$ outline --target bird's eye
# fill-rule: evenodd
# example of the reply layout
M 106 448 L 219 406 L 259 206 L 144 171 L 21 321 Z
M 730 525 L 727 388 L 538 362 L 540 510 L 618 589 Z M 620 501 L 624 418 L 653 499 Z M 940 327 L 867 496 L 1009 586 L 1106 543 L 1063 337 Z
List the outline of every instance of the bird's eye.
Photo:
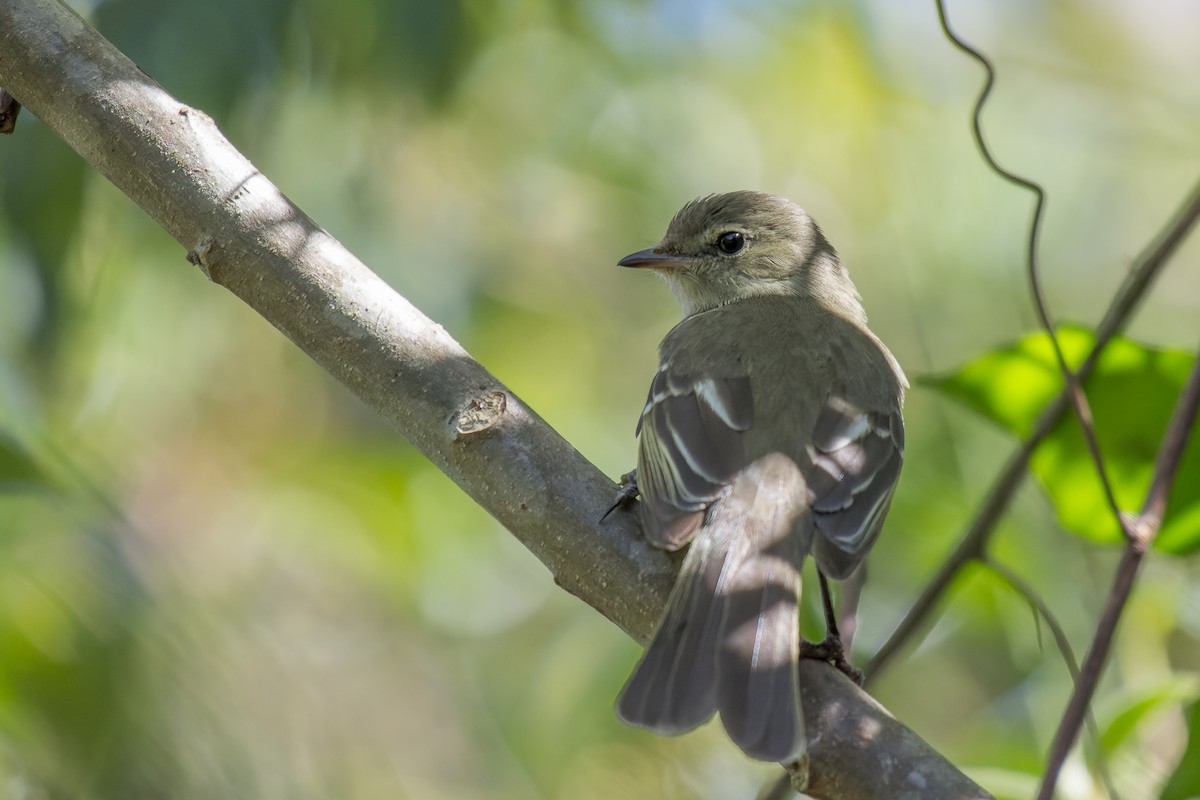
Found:
M 745 246 L 745 237 L 743 233 L 735 231 L 731 231 L 720 234 L 717 238 L 716 243 L 717 248 L 723 253 L 728 254 L 733 254 L 738 252 Z

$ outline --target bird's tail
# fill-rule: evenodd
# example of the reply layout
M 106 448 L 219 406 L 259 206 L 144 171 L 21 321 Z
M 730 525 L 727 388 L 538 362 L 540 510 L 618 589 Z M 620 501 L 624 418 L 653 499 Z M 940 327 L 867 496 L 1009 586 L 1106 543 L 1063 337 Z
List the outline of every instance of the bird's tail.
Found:
M 709 720 L 717 710 L 731 739 L 750 757 L 766 761 L 788 762 L 799 758 L 806 747 L 798 687 L 800 570 L 812 539 L 807 487 L 793 460 L 776 453 L 758 459 L 738 476 L 727 495 L 714 504 L 690 548 L 656 634 L 618 700 L 617 713 L 625 721 L 666 735 L 686 732 Z

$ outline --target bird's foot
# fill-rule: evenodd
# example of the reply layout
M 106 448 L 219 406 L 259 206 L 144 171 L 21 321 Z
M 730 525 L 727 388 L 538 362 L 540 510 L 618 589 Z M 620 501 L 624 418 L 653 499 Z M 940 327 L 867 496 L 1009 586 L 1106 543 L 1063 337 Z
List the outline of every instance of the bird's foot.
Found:
M 637 483 L 637 473 L 636 469 L 621 476 L 618 490 L 613 502 L 600 518 L 599 522 L 602 522 L 618 508 L 630 506 L 638 498 L 639 494 Z
M 827 662 L 840 671 L 860 687 L 864 684 L 864 674 L 851 664 L 846 655 L 840 638 L 832 635 L 819 643 L 802 641 L 800 653 L 801 658 L 813 659 Z

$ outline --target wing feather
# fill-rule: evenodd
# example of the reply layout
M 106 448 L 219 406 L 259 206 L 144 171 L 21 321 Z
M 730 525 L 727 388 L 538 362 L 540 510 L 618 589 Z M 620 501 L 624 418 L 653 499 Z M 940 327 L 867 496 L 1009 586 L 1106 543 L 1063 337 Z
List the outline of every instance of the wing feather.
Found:
M 746 465 L 744 433 L 750 426 L 753 414 L 753 401 L 748 377 L 717 378 L 676 373 L 665 367 L 656 372 L 639 425 L 639 488 L 642 498 L 643 520 L 647 538 L 654 544 L 672 550 L 682 547 L 694 534 L 702 518 L 701 512 L 724 493 L 733 477 Z
M 817 417 L 809 453 L 813 468 L 809 477 L 814 497 L 813 509 L 816 529 L 822 534 L 816 541 L 815 556 L 820 566 L 830 577 L 843 578 L 857 566 L 877 537 L 890 502 L 903 460 L 903 422 L 898 411 L 888 414 L 866 410 L 837 395 L 831 395 Z

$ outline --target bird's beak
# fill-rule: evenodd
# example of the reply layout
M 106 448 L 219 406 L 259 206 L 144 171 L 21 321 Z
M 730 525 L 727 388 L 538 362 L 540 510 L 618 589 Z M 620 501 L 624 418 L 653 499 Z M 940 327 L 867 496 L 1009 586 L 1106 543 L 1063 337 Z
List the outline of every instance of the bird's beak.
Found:
M 618 266 L 639 268 L 668 269 L 673 268 L 684 260 L 682 256 L 671 254 L 661 247 L 655 247 L 638 251 L 623 258 L 618 262 Z

